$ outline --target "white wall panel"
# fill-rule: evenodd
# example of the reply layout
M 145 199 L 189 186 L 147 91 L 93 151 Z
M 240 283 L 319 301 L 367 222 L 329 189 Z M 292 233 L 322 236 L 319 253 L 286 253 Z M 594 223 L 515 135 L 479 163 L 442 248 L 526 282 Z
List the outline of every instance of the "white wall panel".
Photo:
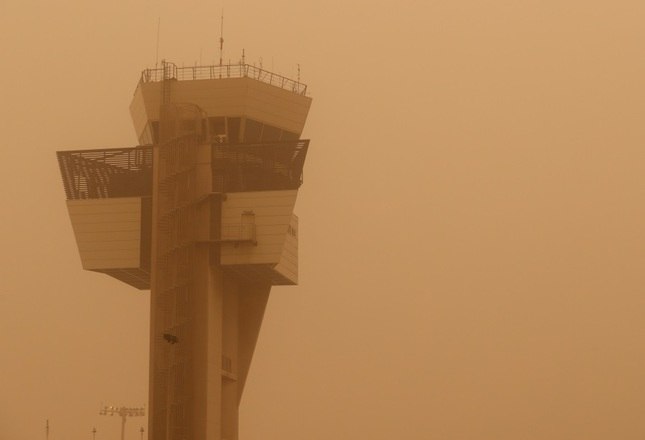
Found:
M 290 224 L 290 230 L 286 236 L 285 242 L 279 263 L 275 266 L 274 270 L 275 270 L 287 278 L 295 284 L 298 284 L 298 217 L 293 214 Z
M 105 199 L 67 200 L 68 210 L 75 235 L 83 268 L 89 270 L 133 268 L 138 268 L 140 264 L 141 206 L 141 198 L 114 198 Z
M 287 190 L 283 191 L 264 191 L 240 193 L 228 193 L 226 199 L 222 205 L 222 225 L 241 223 L 242 212 L 251 211 L 255 214 L 256 236 L 257 246 L 245 243 L 235 245 L 231 243 L 222 243 L 221 248 L 221 263 L 225 265 L 244 264 L 278 264 L 282 256 L 287 236 L 289 226 L 292 220 L 297 194 L 297 190 Z

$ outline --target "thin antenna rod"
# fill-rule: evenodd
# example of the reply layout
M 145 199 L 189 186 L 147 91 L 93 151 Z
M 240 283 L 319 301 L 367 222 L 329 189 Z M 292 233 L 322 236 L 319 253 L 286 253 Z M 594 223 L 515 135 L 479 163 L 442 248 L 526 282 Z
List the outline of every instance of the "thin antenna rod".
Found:
M 219 53 L 219 65 L 222 66 L 223 50 L 224 39 L 223 38 L 223 26 L 224 20 L 223 9 L 222 7 L 221 17 L 220 38 L 219 40 L 220 44 Z
M 159 53 L 159 49 L 160 31 L 160 17 L 158 17 L 158 25 L 157 34 L 156 49 L 155 68 L 157 68 L 158 64 Z

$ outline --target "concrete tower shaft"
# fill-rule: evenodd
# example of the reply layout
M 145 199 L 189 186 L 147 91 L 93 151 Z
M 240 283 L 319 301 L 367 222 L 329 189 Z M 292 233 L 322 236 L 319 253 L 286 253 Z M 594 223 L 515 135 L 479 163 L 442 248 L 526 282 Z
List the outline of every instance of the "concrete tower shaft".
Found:
M 271 286 L 275 284 L 294 284 L 297 280 L 297 244 L 287 242 L 298 228 L 293 209 L 308 143 L 298 141 L 311 100 L 303 95 L 246 76 L 221 78 L 222 70 L 214 78 L 198 79 L 199 69 L 172 69 L 170 78 L 164 65 L 161 81 L 140 81 L 131 108 L 135 129 L 141 141 L 150 140 L 154 143 L 153 162 L 157 165 L 153 174 L 151 313 L 154 318 L 151 325 L 150 420 L 149 433 L 156 439 L 211 438 L 238 439 L 238 408 Z M 141 77 L 150 78 L 151 70 Z

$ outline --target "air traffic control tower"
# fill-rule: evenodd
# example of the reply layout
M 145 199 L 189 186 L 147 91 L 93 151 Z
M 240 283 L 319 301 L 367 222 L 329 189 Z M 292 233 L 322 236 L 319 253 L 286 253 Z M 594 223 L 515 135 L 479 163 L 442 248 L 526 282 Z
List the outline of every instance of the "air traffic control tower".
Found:
M 298 220 L 293 212 L 309 141 L 300 138 L 311 102 L 304 84 L 246 64 L 177 68 L 174 64 L 164 62 L 161 69 L 145 69 L 137 86 L 130 109 L 139 147 L 57 152 L 67 198 L 67 204 L 83 268 L 108 275 L 139 289 L 151 289 L 149 432 L 150 440 L 236 440 L 238 436 L 238 409 L 271 286 L 298 284 Z

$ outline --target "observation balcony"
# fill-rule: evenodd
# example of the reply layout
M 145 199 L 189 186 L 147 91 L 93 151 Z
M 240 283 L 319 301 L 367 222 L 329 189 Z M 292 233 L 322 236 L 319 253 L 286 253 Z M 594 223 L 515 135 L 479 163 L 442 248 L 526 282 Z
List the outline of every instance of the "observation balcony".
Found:
M 98 199 L 126 197 L 150 197 L 152 193 L 152 146 L 140 146 L 132 148 L 102 149 L 67 151 L 57 151 L 57 156 L 66 194 L 68 200 Z M 296 189 L 302 184 L 303 168 L 310 140 L 246 144 L 226 144 L 212 143 L 213 192 L 223 193 L 232 192 Z
M 222 195 L 220 218 L 211 236 L 202 238 L 219 245 L 222 266 L 246 278 L 264 279 L 275 285 L 296 284 L 297 280 L 297 220 L 293 213 L 298 189 L 302 182 L 303 167 L 309 144 L 309 140 L 243 144 L 223 144 L 201 140 L 190 134 L 210 155 L 212 183 L 211 193 Z M 84 269 L 104 273 L 140 289 L 148 289 L 150 284 L 152 229 L 152 186 L 153 146 L 142 146 L 131 148 L 101 149 L 56 152 L 66 194 L 69 214 Z M 176 226 L 171 230 L 190 232 L 194 229 L 179 226 L 197 224 L 196 211 L 188 210 L 185 218 L 176 213 Z M 199 237 L 188 234 L 187 241 L 200 241 Z

